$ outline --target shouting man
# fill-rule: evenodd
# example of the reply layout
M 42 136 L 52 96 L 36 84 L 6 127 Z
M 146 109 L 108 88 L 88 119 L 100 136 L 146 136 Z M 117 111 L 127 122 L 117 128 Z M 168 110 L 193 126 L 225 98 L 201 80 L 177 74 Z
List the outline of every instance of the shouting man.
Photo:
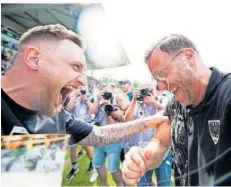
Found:
M 95 146 L 103 146 L 118 142 L 144 130 L 157 127 L 161 129 L 166 127 L 169 121 L 167 117 L 156 116 L 137 121 L 115 125 L 110 125 L 101 127 L 93 126 L 82 120 L 75 117 L 63 109 L 63 104 L 67 96 L 72 91 L 80 86 L 86 86 L 86 61 L 84 53 L 85 48 L 82 39 L 75 33 L 60 25 L 47 25 L 34 27 L 23 34 L 19 42 L 19 49 L 16 57 L 14 66 L 2 77 L 1 104 L 2 108 L 1 115 L 2 119 L 1 134 L 6 135 L 23 134 L 28 133 L 32 134 L 39 133 L 71 133 L 74 143 L 78 142 L 82 145 Z M 47 118 L 43 116 L 55 116 L 52 118 Z

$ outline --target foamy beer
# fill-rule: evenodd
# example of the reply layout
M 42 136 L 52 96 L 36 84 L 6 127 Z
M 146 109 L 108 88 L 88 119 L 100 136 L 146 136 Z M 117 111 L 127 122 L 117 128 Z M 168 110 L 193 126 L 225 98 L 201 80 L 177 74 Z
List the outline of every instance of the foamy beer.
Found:
M 69 135 L 55 134 L 41 134 L 37 135 L 25 135 L 5 136 L 1 136 L 1 186 L 61 186 L 63 172 L 66 152 L 68 147 L 68 143 Z

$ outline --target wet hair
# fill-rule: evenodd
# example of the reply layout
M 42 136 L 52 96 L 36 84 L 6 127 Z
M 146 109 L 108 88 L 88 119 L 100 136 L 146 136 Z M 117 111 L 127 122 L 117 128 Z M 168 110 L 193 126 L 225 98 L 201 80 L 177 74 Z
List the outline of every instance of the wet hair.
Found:
M 147 52 L 145 56 L 145 63 L 148 64 L 149 60 L 150 57 L 153 51 L 157 48 L 164 52 L 168 53 L 169 54 L 175 54 L 179 52 L 181 50 L 185 48 L 190 48 L 192 49 L 199 54 L 199 53 L 195 45 L 191 40 L 186 37 L 182 35 L 176 34 L 171 34 L 173 35 L 166 36 L 160 40 L 160 41 L 153 45 L 151 47 Z

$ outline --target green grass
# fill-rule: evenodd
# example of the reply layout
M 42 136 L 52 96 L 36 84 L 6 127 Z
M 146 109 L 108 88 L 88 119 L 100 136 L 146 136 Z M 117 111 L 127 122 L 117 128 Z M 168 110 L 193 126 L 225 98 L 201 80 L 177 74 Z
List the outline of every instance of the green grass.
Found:
M 96 182 L 92 183 L 89 183 L 89 178 L 90 180 L 91 172 L 90 174 L 86 172 L 89 166 L 89 163 L 90 161 L 87 155 L 88 154 L 83 154 L 85 155 L 81 158 L 83 159 L 78 160 L 79 169 L 80 169 L 79 171 L 72 180 L 69 181 L 65 179 L 68 174 L 69 173 L 71 169 L 71 165 L 64 170 L 63 177 L 62 186 L 100 186 L 100 184 L 99 177 Z M 115 183 L 112 178 L 111 174 L 108 174 L 108 184 L 111 186 L 116 186 Z M 66 160 L 68 160 L 70 155 L 70 151 L 68 151 L 66 156 Z M 79 150 L 79 147 L 78 148 Z
M 71 165 L 64 170 L 63 177 L 62 186 L 100 186 L 100 184 L 99 177 L 96 182 L 92 183 L 90 183 L 88 182 L 90 178 L 91 174 L 89 174 L 86 172 L 89 166 L 89 159 L 87 155 L 88 154 L 83 154 L 85 155 L 81 158 L 83 159 L 78 160 L 79 169 L 80 169 L 79 171 L 72 180 L 69 181 L 65 179 L 68 174 L 69 173 L 71 169 Z M 111 174 L 108 174 L 108 185 L 111 186 L 116 186 L 116 185 L 112 178 Z M 70 155 L 70 151 L 68 151 L 66 156 L 66 160 L 68 160 Z M 157 176 L 153 175 L 154 181 L 156 181 L 156 177 Z M 174 186 L 174 182 L 172 180 L 172 186 Z M 122 162 L 120 165 L 122 166 Z M 107 164 L 107 161 L 106 162 Z

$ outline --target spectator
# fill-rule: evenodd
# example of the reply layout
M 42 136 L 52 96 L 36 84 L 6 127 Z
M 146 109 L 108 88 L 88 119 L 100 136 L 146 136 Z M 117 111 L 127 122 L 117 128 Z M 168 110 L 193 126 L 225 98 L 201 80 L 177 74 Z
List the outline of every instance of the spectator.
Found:
M 123 79 L 119 81 L 119 83 L 121 86 L 122 91 L 127 94 L 128 98 L 129 96 L 129 101 L 131 101 L 133 97 L 132 85 L 130 81 L 127 79 Z
M 12 66 L 12 64 L 10 62 L 10 58 L 9 54 L 8 56 L 5 54 L 1 54 L 1 74 L 4 75 Z M 10 52 L 6 52 L 12 54 L 12 52 L 8 51 Z
M 77 91 L 74 95 L 70 96 L 71 99 L 70 100 L 66 107 L 66 109 L 72 113 L 75 116 L 88 122 L 90 122 L 90 118 L 88 112 L 91 105 L 91 104 L 87 97 L 87 90 L 88 89 L 84 88 L 80 90 L 80 96 Z M 67 180 L 71 180 L 74 176 L 77 172 L 78 174 L 79 169 L 77 161 L 78 156 L 77 145 L 78 144 L 74 144 L 70 146 L 70 159 L 71 157 L 72 168 L 70 172 L 67 176 L 66 178 Z M 90 160 L 90 162 L 89 167 L 87 171 L 89 173 L 93 173 L 90 178 L 89 181 L 91 183 L 95 182 L 98 176 L 98 175 L 97 171 L 93 168 L 92 163 L 92 159 L 94 154 L 93 152 L 93 148 L 90 146 L 85 146 L 84 148 L 86 151 Z
M 129 98 L 127 96 L 124 92 L 119 92 L 121 91 L 117 92 L 116 97 L 116 102 L 121 110 L 122 112 L 123 110 L 123 115 L 125 115 L 125 113 L 130 104 Z M 120 157 L 121 162 L 125 161 L 124 160 L 124 155 L 125 157 L 124 150 L 124 141 L 122 141 L 121 145 L 122 147 Z
M 138 101 L 138 100 L 141 96 L 140 91 L 140 89 L 136 89 L 133 99 L 131 103 L 126 112 L 125 119 L 127 121 L 137 119 L 154 115 L 158 111 L 158 107 L 161 111 L 164 107 L 154 98 L 154 89 L 148 85 L 144 85 L 143 84 L 142 89 L 148 89 L 150 90 L 149 94 Z M 160 166 L 154 170 L 150 170 L 146 172 L 147 173 L 143 176 L 138 184 L 138 186 L 152 186 L 152 177 L 153 171 L 156 171 L 155 172 L 157 179 L 157 186 L 171 186 L 171 175 L 172 157 L 170 153 L 167 154 L 167 155 Z M 151 139 L 155 136 L 156 130 L 157 129 L 151 129 L 149 130 L 148 130 L 133 136 L 129 138 L 124 147 L 125 151 L 126 154 L 132 146 L 136 146 L 144 148 Z
M 108 185 L 107 180 L 107 170 L 105 164 L 105 160 L 107 156 L 108 158 L 108 172 L 111 173 L 113 178 L 117 185 L 118 186 L 123 186 L 122 171 L 121 173 L 120 166 L 120 159 L 121 147 L 121 143 L 116 143 L 100 148 L 94 147 L 94 151 L 93 164 L 96 169 L 97 169 L 101 183 L 102 186 L 106 186 Z M 92 105 L 90 109 L 90 114 L 94 114 L 95 116 L 95 122 L 100 126 L 104 126 L 108 124 L 115 123 L 117 119 L 115 120 L 111 115 L 111 114 L 105 112 L 105 107 L 108 105 L 112 105 L 113 103 L 113 97 L 109 98 L 111 97 L 106 98 L 104 97 L 105 93 L 112 93 L 112 91 L 111 87 L 107 85 L 103 85 L 100 90 L 100 92 L 98 96 L 98 100 L 93 104 Z M 122 116 L 122 111 L 121 114 Z
M 125 114 L 125 113 L 128 108 L 130 104 L 129 97 L 128 99 L 127 95 L 123 92 L 120 91 L 116 93 L 116 102 L 120 109 L 120 110 L 124 112 L 124 116 Z
M 114 83 L 110 83 L 110 87 L 111 87 L 113 94 L 115 91 L 116 87 Z
M 119 81 L 119 83 L 121 86 L 122 91 L 128 96 L 130 102 L 132 100 L 133 96 L 132 84 L 131 84 L 130 80 L 126 79 L 123 79 Z M 123 163 L 124 160 L 124 156 L 125 157 L 123 145 L 122 144 L 121 156 L 120 154 L 120 159 Z

